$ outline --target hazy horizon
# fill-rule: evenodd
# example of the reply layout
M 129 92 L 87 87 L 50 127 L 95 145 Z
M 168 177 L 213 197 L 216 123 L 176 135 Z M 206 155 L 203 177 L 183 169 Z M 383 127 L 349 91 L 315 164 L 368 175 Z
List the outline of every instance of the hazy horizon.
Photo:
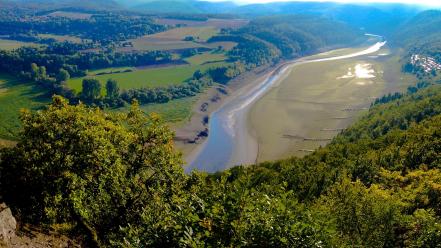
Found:
M 283 2 L 328 2 L 349 3 L 400 3 L 405 4 L 424 5 L 441 7 L 441 1 L 437 0 L 231 0 L 234 2 L 241 4 L 260 3 Z M 206 1 L 216 2 L 220 2 L 229 1 L 227 0 L 207 0 Z

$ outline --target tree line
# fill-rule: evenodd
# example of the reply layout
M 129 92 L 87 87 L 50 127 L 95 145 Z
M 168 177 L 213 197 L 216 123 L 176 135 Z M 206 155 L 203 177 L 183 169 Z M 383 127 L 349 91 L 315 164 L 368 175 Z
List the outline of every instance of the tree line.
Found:
M 90 18 L 82 19 L 74 19 L 62 17 L 51 16 L 39 17 L 27 16 L 20 18 L 10 18 L 0 19 L 0 27 L 1 25 L 0 35 L 26 34 L 31 35 L 31 34 L 46 33 L 61 35 L 72 35 L 97 42 L 104 46 L 109 44 L 139 37 L 145 35 L 160 32 L 166 30 L 165 26 L 157 24 L 149 17 L 143 16 L 134 17 L 129 15 L 106 13 L 92 15 Z

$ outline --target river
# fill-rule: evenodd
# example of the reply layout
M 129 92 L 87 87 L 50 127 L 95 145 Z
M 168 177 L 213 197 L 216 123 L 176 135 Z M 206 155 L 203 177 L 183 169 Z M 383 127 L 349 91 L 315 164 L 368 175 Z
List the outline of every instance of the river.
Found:
M 209 136 L 185 170 L 187 173 L 196 170 L 210 172 L 215 172 L 225 170 L 233 166 L 243 164 L 251 164 L 255 163 L 257 157 L 258 147 L 257 141 L 254 140 L 247 129 L 248 113 L 253 104 L 264 95 L 288 73 L 292 67 L 302 64 L 346 59 L 371 54 L 380 50 L 386 43 L 386 41 L 378 42 L 363 50 L 344 55 L 314 59 L 303 58 L 285 63 L 270 73 L 253 87 L 245 92 L 240 92 L 232 97 L 228 102 L 219 109 L 211 114 L 209 126 Z M 268 125 L 271 125 L 271 120 L 268 120 Z

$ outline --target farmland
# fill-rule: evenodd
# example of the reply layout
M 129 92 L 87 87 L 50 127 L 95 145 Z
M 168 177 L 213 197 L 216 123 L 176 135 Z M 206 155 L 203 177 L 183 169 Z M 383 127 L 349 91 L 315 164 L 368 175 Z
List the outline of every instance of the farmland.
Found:
M 195 65 L 201 65 L 209 63 L 218 62 L 222 62 L 226 60 L 227 59 L 224 53 L 201 53 L 203 54 L 198 54 L 189 58 L 185 59 L 188 63 Z
M 130 72 L 92 76 L 98 79 L 103 84 L 109 79 L 113 79 L 119 82 L 120 89 L 147 88 L 161 87 L 179 84 L 192 77 L 193 73 L 197 70 L 201 70 L 203 71 L 213 67 L 225 65 L 225 61 L 216 63 L 201 65 L 190 65 L 174 66 L 162 68 L 143 69 L 135 70 Z M 68 81 L 68 86 L 78 92 L 82 91 L 81 90 L 83 78 L 73 78 Z
M 73 19 L 88 19 L 93 15 L 91 14 L 75 12 L 61 11 L 60 11 L 57 11 L 50 13 L 49 16 L 58 17 L 63 17 Z
M 133 47 L 128 47 L 120 48 L 121 51 L 127 51 L 134 50 L 138 51 L 147 50 L 172 50 L 189 48 L 206 47 L 204 44 L 199 43 L 204 42 L 213 36 L 217 34 L 218 30 L 214 27 L 204 26 L 202 27 L 184 27 L 171 29 L 167 31 L 151 35 L 147 35 L 136 39 L 129 40 L 127 41 L 132 43 Z M 184 41 L 184 39 L 189 36 L 194 37 L 195 41 Z
M 28 42 L 15 41 L 13 40 L 0 39 L 0 49 L 3 50 L 11 50 L 19 48 L 25 46 L 40 46 L 39 44 Z
M 59 42 L 64 42 L 66 41 L 74 43 L 81 44 L 82 43 L 82 39 L 78 37 L 66 35 L 62 35 L 46 34 L 38 34 L 38 37 L 43 38 L 50 39 L 54 39 Z
M 14 139 L 18 132 L 20 125 L 19 117 L 20 113 L 20 109 L 24 108 L 34 110 L 41 108 L 51 100 L 45 95 L 43 90 L 31 83 L 24 83 L 4 74 L 0 74 L 0 139 Z
M 196 27 L 207 26 L 219 28 L 239 28 L 245 25 L 249 22 L 248 20 L 240 19 L 219 19 L 211 18 L 206 21 L 181 20 L 177 19 L 165 18 L 160 18 L 155 21 L 159 24 L 168 25 L 185 25 L 189 27 Z

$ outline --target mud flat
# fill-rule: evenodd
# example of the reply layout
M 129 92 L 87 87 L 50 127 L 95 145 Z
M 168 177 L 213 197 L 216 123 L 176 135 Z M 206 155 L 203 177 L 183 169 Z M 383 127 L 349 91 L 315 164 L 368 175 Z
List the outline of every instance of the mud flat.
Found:
M 257 162 L 286 158 L 292 156 L 303 156 L 328 143 L 334 137 L 357 119 L 360 115 L 367 110 L 374 99 L 387 93 L 405 90 L 409 85 L 414 83 L 414 79 L 401 74 L 400 66 L 395 52 L 386 46 L 375 52 L 351 58 L 302 64 L 292 67 L 287 76 L 254 104 L 249 114 L 248 129 L 258 144 Z
M 186 168 L 187 173 L 194 170 L 213 172 L 227 169 L 234 165 L 243 164 L 250 164 L 254 163 L 260 159 L 261 147 L 257 128 L 252 128 L 249 117 L 251 108 L 257 101 L 268 93 L 272 88 L 276 87 L 289 76 L 293 68 L 305 64 L 343 60 L 375 53 L 379 51 L 386 43 L 382 41 L 373 42 L 369 46 L 355 49 L 351 48 L 347 54 L 344 49 L 329 52 L 284 63 L 255 81 L 247 87 L 242 88 L 229 97 L 228 101 L 210 115 L 209 129 L 210 133 L 207 140 L 191 155 L 186 158 L 189 164 Z M 274 120 L 270 119 L 265 120 L 266 125 L 271 125 Z

